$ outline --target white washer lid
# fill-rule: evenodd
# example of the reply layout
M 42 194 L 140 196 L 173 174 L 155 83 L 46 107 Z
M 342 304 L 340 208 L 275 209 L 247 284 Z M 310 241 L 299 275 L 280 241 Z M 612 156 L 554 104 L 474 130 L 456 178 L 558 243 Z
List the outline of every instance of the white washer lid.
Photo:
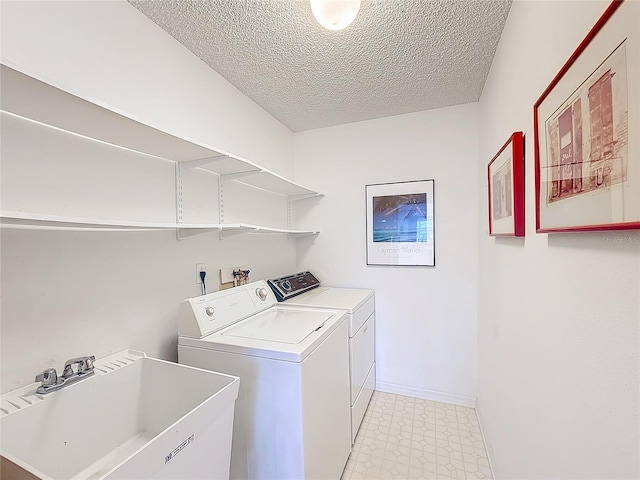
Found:
M 312 333 L 317 330 L 328 320 L 332 317 L 331 313 L 320 311 L 309 311 L 291 310 L 271 309 L 256 315 L 234 327 L 225 330 L 222 336 L 256 339 L 291 344 L 299 344 Z
M 258 313 L 236 323 L 224 329 L 210 334 L 202 338 L 197 338 L 186 336 L 178 336 L 179 349 L 186 348 L 193 348 L 294 362 L 301 362 L 341 325 L 345 324 L 347 316 L 345 311 L 283 305 L 278 305 Z M 242 337 L 225 334 L 231 330 L 237 329 L 244 324 L 252 326 L 244 331 L 245 336 L 254 325 L 260 325 L 261 318 L 282 319 L 294 320 L 291 316 L 267 316 L 272 311 L 284 312 L 289 311 L 293 312 L 300 321 L 305 323 L 305 327 L 298 330 L 297 338 L 289 337 L 289 339 L 298 339 L 307 331 L 307 336 L 298 343 L 288 343 L 282 339 L 287 338 L 286 334 L 275 333 L 263 334 L 272 328 L 276 332 L 284 330 L 278 325 L 270 325 L 265 322 L 260 326 L 263 332 L 260 337 L 268 336 L 272 339 L 266 339 L 251 335 Z M 303 318 L 309 315 L 315 320 L 309 322 Z M 317 325 L 324 325 L 318 330 Z M 322 318 L 327 320 L 318 322 Z

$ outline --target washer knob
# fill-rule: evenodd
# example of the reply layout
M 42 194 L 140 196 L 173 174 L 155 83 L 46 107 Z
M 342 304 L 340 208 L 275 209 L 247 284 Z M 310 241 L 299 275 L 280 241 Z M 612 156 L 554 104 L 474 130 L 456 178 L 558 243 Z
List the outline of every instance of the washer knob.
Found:
M 256 294 L 263 302 L 267 297 L 267 292 L 266 288 L 262 287 L 257 289 L 256 290 Z
M 210 307 L 206 307 L 205 312 L 208 316 L 212 317 L 215 311 L 213 307 L 209 306 Z
M 292 287 L 291 284 L 289 280 L 283 281 L 281 285 L 284 290 L 289 291 L 290 291 Z

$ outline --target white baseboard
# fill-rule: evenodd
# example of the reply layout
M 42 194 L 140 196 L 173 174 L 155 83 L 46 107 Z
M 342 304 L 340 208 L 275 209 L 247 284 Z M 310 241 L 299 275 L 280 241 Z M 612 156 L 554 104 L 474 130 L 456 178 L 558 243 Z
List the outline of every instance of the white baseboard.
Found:
M 391 393 L 440 402 L 462 406 L 475 408 L 476 404 L 476 398 L 474 397 L 456 394 L 434 391 L 412 387 L 386 382 L 376 381 L 376 390 Z
M 496 479 L 493 458 L 493 451 L 490 444 L 488 442 L 484 432 L 482 417 L 479 404 L 476 402 L 475 410 L 480 430 L 482 436 L 486 451 L 490 469 L 492 473 L 492 478 Z

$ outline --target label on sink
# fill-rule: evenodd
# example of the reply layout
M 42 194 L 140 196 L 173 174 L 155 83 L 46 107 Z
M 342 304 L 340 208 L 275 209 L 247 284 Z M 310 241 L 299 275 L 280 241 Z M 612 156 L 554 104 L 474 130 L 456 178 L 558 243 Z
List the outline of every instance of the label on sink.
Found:
M 170 453 L 165 457 L 165 464 L 169 462 L 171 460 L 182 450 L 193 441 L 194 441 L 195 434 L 193 434 L 189 437 L 179 445 Z

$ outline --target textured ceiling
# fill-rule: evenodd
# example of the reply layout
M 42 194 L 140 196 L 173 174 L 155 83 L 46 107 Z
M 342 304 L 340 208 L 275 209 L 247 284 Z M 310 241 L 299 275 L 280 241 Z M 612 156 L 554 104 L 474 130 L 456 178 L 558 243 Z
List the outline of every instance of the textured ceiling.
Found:
M 478 101 L 512 0 L 363 0 L 357 19 L 343 31 L 326 31 L 314 20 L 307 0 L 129 0 L 131 4 L 166 31 L 246 95 L 294 132 Z

